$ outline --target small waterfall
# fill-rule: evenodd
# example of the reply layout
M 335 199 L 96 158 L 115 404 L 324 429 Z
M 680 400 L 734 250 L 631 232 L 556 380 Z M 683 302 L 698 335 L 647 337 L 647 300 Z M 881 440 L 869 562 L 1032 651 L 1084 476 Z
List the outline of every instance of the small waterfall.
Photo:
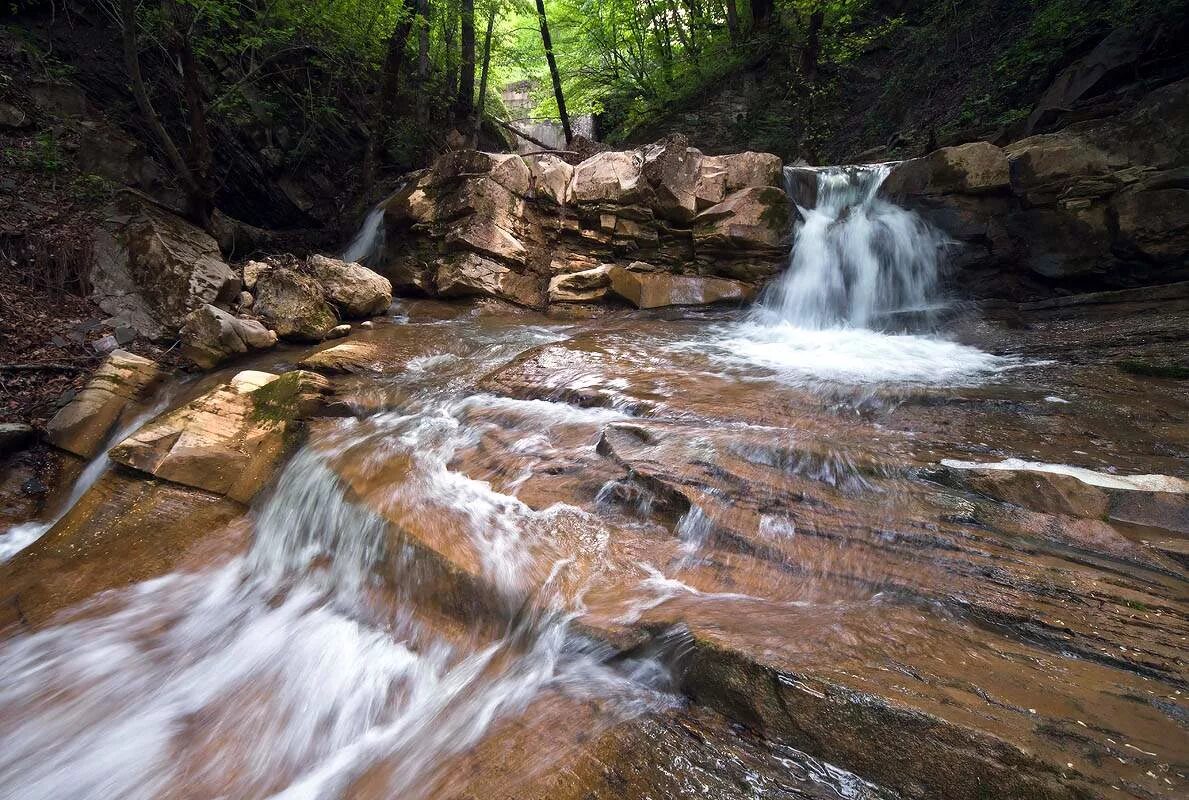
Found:
M 369 211 L 360 228 L 341 254 L 342 261 L 360 263 L 366 266 L 374 266 L 379 259 L 384 249 L 384 210 L 385 200 L 378 204 Z
M 878 189 L 893 164 L 817 168 L 816 202 L 810 207 L 798 206 L 803 220 L 797 232 L 788 270 L 768 291 L 757 314 L 808 329 L 903 327 L 906 322 L 930 322 L 938 304 L 938 275 L 946 238 L 914 213 L 877 197 Z M 785 168 L 790 195 L 795 197 L 793 186 L 795 168 Z

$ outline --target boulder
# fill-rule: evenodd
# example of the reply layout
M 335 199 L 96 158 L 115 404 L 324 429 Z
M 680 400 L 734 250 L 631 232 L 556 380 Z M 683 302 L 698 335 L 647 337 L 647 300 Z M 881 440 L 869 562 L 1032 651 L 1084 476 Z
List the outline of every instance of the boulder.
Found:
M 298 371 L 278 375 L 247 370 L 199 398 L 148 423 L 108 452 L 111 460 L 162 479 L 212 492 L 246 504 L 266 483 L 289 449 L 295 445 L 302 420 L 320 411 L 330 387 L 325 378 L 310 372 Z
M 342 338 L 350 334 L 351 329 L 351 325 L 345 323 L 336 326 L 326 333 L 323 338 L 327 340 Z
M 544 300 L 538 280 L 530 276 L 517 273 L 506 266 L 472 253 L 464 253 L 440 261 L 435 276 L 435 285 L 438 294 L 443 297 L 485 296 L 498 298 L 529 307 L 538 307 Z
M 613 266 L 605 264 L 592 269 L 557 275 L 550 279 L 548 287 L 548 298 L 550 302 L 592 302 L 603 298 L 607 293 L 611 284 L 610 272 Z
M 31 118 L 19 108 L 8 103 L 0 102 L 0 129 L 18 129 L 26 127 L 32 123 Z
M 341 374 L 363 372 L 371 369 L 376 359 L 376 351 L 372 345 L 361 342 L 345 342 L 317 352 L 298 362 L 299 368 L 326 374 Z
M 179 336 L 182 343 L 182 354 L 201 369 L 210 369 L 233 356 L 253 350 L 268 349 L 277 343 L 277 333 L 267 329 L 258 321 L 238 317 L 209 304 L 192 312 L 185 318 Z
M 549 201 L 558 205 L 564 205 L 567 199 L 568 189 L 574 173 L 574 167 L 554 154 L 538 154 L 523 157 L 530 174 L 530 191 L 533 197 Z
M 477 214 L 462 224 L 453 227 L 445 238 L 446 247 L 451 250 L 469 250 L 484 256 L 523 265 L 527 260 L 528 253 L 523 243 L 509 231 L 486 216 Z
M 703 177 L 703 157 L 700 151 L 688 147 L 684 136 L 675 135 L 643 149 L 643 174 L 653 191 L 652 207 L 660 217 L 677 222 L 689 222 L 699 211 L 699 192 L 703 200 L 702 209 L 713 205 L 725 198 L 726 170 L 716 170 Z
M 696 249 L 717 250 L 750 250 L 782 247 L 786 246 L 791 224 L 791 206 L 785 191 L 774 187 L 752 187 L 733 193 L 722 202 L 698 214 L 694 221 L 693 235 Z
M 458 180 L 470 181 L 478 177 L 486 178 L 514 194 L 522 196 L 529 194 L 532 177 L 529 167 L 519 155 L 508 153 L 492 153 L 465 149 L 449 151 L 437 160 L 427 173 L 423 186 L 436 187 Z
M 892 169 L 880 188 L 880 193 L 885 196 L 956 194 L 976 194 L 1006 191 L 1010 185 L 1010 171 L 1007 157 L 1003 150 L 987 142 L 974 142 L 957 146 L 942 148 L 922 157 L 903 162 Z
M 55 415 L 46 426 L 47 437 L 57 447 L 88 459 L 95 457 L 115 429 L 129 421 L 137 404 L 145 400 L 165 375 L 158 365 L 149 359 L 117 349 L 108 356 L 81 392 Z
M 742 302 L 752 298 L 756 287 L 742 282 L 728 279 L 689 275 L 676 275 L 658 272 L 639 272 L 616 266 L 608 271 L 611 291 L 640 309 L 647 309 L 667 306 L 700 305 L 726 301 Z
M 321 341 L 329 331 L 338 324 L 338 319 L 324 298 L 321 285 L 313 278 L 288 267 L 275 266 L 259 274 L 255 285 L 256 295 L 253 309 L 281 338 L 299 341 Z
M 210 235 L 137 193 L 124 190 L 107 208 L 95 235 L 95 255 L 90 277 L 93 288 L 93 298 L 104 311 L 125 321 L 128 325 L 149 338 L 158 339 L 176 332 L 189 312 L 205 304 L 227 305 L 237 297 L 241 287 L 240 279 L 222 259 L 217 243 Z
M 1004 150 L 1009 158 L 1012 189 L 1033 204 L 1054 199 L 1067 191 L 1071 183 L 1088 178 L 1104 176 L 1128 166 L 1129 162 L 1125 157 L 1102 148 L 1092 138 L 1074 130 L 1066 130 L 1058 133 L 1035 136 L 1013 143 Z
M 1111 203 L 1120 243 L 1126 249 L 1157 261 L 1173 261 L 1183 258 L 1189 251 L 1189 167 L 1155 173 L 1114 196 Z
M 575 166 L 570 188 L 570 200 L 575 203 L 586 204 L 605 202 L 627 205 L 637 203 L 645 199 L 647 184 L 642 175 L 643 160 L 638 152 L 606 151 L 593 156 Z
M 702 169 L 704 177 L 717 172 L 722 172 L 725 192 L 729 193 L 748 188 L 760 188 L 768 186 L 781 187 L 783 183 L 783 163 L 779 156 L 769 153 L 746 152 L 717 156 L 704 156 L 702 162 Z
M 254 290 L 259 276 L 273 267 L 269 263 L 257 261 L 248 261 L 244 266 L 242 270 L 242 288 L 250 292 Z
M 388 279 L 362 265 L 314 254 L 305 262 L 306 269 L 320 284 L 324 298 L 337 308 L 343 318 L 351 319 L 368 317 L 383 313 L 392 302 L 392 286 Z

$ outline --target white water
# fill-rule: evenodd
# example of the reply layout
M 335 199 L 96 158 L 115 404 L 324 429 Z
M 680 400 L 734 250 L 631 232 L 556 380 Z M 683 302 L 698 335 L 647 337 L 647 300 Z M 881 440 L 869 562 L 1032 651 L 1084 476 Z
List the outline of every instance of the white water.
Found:
M 946 339 L 933 332 L 938 311 L 945 307 L 939 289 L 946 239 L 916 214 L 877 197 L 878 188 L 892 165 L 873 165 L 817 169 L 817 202 L 813 208 L 798 208 L 801 216 L 788 268 L 769 288 L 745 322 L 720 331 L 719 358 L 735 365 L 757 365 L 770 370 L 775 378 L 793 384 L 820 381 L 860 384 L 899 382 L 923 384 L 960 384 L 1012 366 L 1013 362 Z
M 384 210 L 382 202 L 369 211 L 359 229 L 355 235 L 345 248 L 341 256 L 343 261 L 360 263 L 366 265 L 374 265 L 383 250 L 384 244 Z
M 525 554 L 553 546 L 559 527 L 584 530 L 582 540 L 597 553 L 608 540 L 596 516 L 562 505 L 535 511 L 514 496 L 449 468 L 453 458 L 502 423 L 547 440 L 563 427 L 615 418 L 614 412 L 456 392 L 458 359 L 442 359 L 393 381 L 422 389 L 402 411 L 343 421 L 294 456 L 255 515 L 249 552 L 196 573 L 181 572 L 95 597 L 42 629 L 9 637 L 0 647 L 0 797 L 29 800 L 190 797 L 324 799 L 342 796 L 367 770 L 384 763 L 383 796 L 414 798 L 429 794 L 444 762 L 476 743 L 499 717 L 521 711 L 547 688 L 582 699 L 596 697 L 609 720 L 671 702 L 639 680 L 664 671 L 648 664 L 605 666 L 572 640 L 567 628 L 580 592 L 573 592 L 569 558 L 559 557 L 547 577 L 524 574 Z M 507 611 L 532 607 L 533 613 L 513 613 L 503 632 L 441 630 L 421 608 L 428 586 L 416 557 L 394 546 L 389 525 L 377 512 L 409 525 L 436 526 L 478 553 L 481 574 L 507 596 Z M 459 338 L 462 360 L 481 375 L 485 359 L 497 363 L 529 342 L 552 338 L 550 331 L 527 328 L 498 342 Z M 341 458 L 364 474 L 374 469 L 380 477 L 366 507 L 350 498 L 333 465 Z
M 1026 461 L 1018 458 L 1009 458 L 999 462 L 980 462 L 945 459 L 941 461 L 942 465 L 955 469 L 974 470 L 1028 471 L 1058 474 L 1075 478 L 1086 484 L 1104 488 L 1137 491 L 1189 494 L 1189 481 L 1172 476 L 1155 474 L 1121 475 L 1068 465 Z
M 97 456 L 89 462 L 79 475 L 67 499 L 52 516 L 44 520 L 35 520 L 13 526 L 0 535 L 0 563 L 5 562 L 39 539 L 67 514 L 92 485 L 100 478 L 110 465 L 107 454 L 110 449 L 136 431 L 146 422 L 161 413 L 168 405 L 173 393 L 167 393 L 157 399 L 151 406 L 111 434 L 104 443 Z

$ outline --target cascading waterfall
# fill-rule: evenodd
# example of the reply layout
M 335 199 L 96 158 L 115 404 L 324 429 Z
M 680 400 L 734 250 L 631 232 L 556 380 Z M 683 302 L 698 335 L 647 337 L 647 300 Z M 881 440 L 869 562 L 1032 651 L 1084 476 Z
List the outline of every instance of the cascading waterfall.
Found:
M 369 211 L 356 234 L 344 249 L 342 253 L 342 260 L 370 265 L 374 264 L 384 249 L 384 201 Z
M 830 167 L 817 170 L 816 202 L 810 207 L 799 206 L 802 219 L 788 269 L 779 281 L 772 285 L 758 312 L 804 328 L 818 329 L 842 327 L 877 328 L 885 326 L 893 316 L 929 314 L 938 304 L 938 276 L 946 238 L 916 214 L 877 197 L 878 188 L 891 170 L 890 163 L 865 166 Z M 790 195 L 795 196 L 789 174 Z
M 1010 361 L 948 340 L 933 333 L 942 304 L 939 280 L 947 239 L 915 213 L 878 197 L 878 188 L 894 164 L 815 168 L 816 201 L 798 206 L 802 220 L 798 226 L 788 268 L 768 289 L 744 322 L 726 327 L 712 346 L 724 361 L 767 368 L 781 381 L 796 384 L 827 382 L 861 384 L 900 382 L 939 384 L 961 382 L 1010 366 Z M 793 177 L 795 168 L 786 168 L 790 195 L 796 199 Z

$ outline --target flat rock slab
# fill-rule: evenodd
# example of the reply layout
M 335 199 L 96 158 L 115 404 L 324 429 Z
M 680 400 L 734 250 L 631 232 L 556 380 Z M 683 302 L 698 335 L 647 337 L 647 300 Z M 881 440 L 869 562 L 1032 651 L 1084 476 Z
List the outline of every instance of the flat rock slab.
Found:
M 105 360 L 82 391 L 53 417 L 47 425 L 47 436 L 54 445 L 84 458 L 93 458 L 101 449 L 110 435 L 123 423 L 130 421 L 139 406 L 166 375 L 157 364 L 149 359 L 121 350 L 115 350 Z
M 108 455 L 113 461 L 170 481 L 202 489 L 246 503 L 261 489 L 295 441 L 301 419 L 317 410 L 330 386 L 326 380 L 317 374 L 301 371 L 279 375 L 245 370 L 234 377 L 232 381 L 175 410 L 158 417 L 112 449 Z

